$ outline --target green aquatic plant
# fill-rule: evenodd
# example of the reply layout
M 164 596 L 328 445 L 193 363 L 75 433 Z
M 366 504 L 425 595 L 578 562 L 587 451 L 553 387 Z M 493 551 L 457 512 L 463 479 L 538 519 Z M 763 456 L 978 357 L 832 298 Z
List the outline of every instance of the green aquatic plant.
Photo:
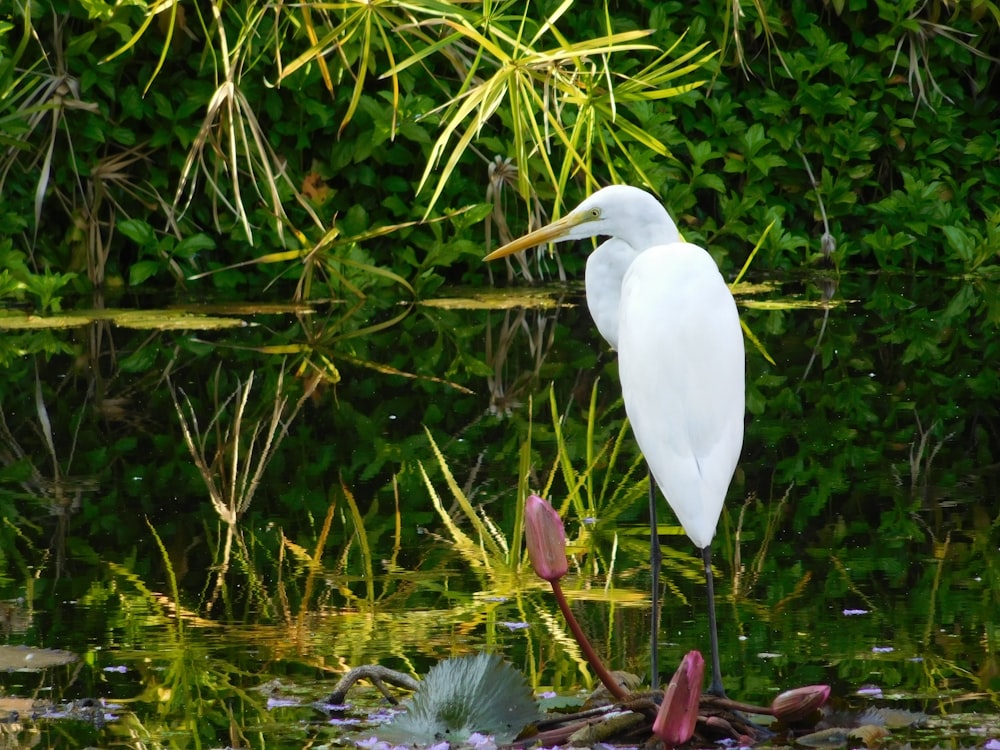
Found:
M 549 402 L 557 454 L 547 482 L 540 493 L 551 496 L 557 468 L 566 487 L 565 499 L 558 510 L 563 514 L 571 504 L 579 518 L 594 518 L 598 524 L 613 525 L 622 513 L 645 496 L 642 456 L 636 455 L 623 467 L 622 463 L 626 458 L 623 450 L 631 436 L 626 419 L 622 421 L 617 431 L 611 436 L 602 440 L 598 433 L 599 422 L 607 416 L 598 409 L 599 380 L 594 381 L 586 414 L 586 429 L 582 448 L 585 458 L 583 467 L 579 468 L 575 459 L 581 448 L 563 429 L 569 414 L 559 411 L 554 388 L 549 388 Z M 621 405 L 618 399 L 611 408 L 617 408 Z
M 431 669 L 412 697 L 405 702 L 406 712 L 378 731 L 379 737 L 407 744 L 427 744 L 444 740 L 456 743 L 466 741 L 474 733 L 492 735 L 497 743 L 509 743 L 538 718 L 538 706 L 523 674 L 496 654 L 479 653 L 475 655 L 444 660 Z
M 448 531 L 456 549 L 473 565 L 491 572 L 510 572 L 516 563 L 510 556 L 510 547 L 506 535 L 481 509 L 477 511 L 455 479 L 444 456 L 441 452 L 429 430 L 425 427 L 426 434 L 454 501 L 458 506 L 462 516 L 473 527 L 477 538 L 472 538 L 460 527 L 446 510 L 440 495 L 434 487 L 424 466 L 420 464 L 419 468 L 435 508 Z

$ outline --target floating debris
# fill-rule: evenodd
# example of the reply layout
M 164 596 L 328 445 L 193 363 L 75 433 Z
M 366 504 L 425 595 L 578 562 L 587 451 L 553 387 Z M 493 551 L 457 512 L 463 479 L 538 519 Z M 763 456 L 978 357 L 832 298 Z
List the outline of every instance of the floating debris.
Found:
M 16 646 L 0 645 L 0 671 L 37 671 L 48 668 L 67 664 L 77 661 L 77 655 L 71 652 L 57 649 L 36 648 L 25 646 Z

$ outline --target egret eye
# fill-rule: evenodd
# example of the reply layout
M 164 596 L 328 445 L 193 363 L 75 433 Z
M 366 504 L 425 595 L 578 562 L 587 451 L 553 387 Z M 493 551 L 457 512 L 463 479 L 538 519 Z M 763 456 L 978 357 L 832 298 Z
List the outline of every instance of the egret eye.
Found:
M 601 209 L 597 207 L 593 207 L 589 212 L 592 219 L 599 219 L 601 215 Z

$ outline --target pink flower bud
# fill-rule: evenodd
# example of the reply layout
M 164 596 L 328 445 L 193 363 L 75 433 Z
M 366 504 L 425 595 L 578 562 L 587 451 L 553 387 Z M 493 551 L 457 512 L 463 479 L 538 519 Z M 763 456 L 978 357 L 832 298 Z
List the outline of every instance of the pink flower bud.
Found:
M 699 651 L 691 651 L 686 654 L 664 693 L 663 700 L 653 724 L 653 732 L 661 740 L 667 748 L 673 748 L 690 740 L 693 735 L 697 721 L 705 663 Z
M 525 502 L 525 530 L 527 547 L 532 566 L 539 577 L 549 582 L 557 581 L 567 574 L 568 567 L 565 550 L 566 540 L 564 526 L 557 512 L 548 502 L 535 495 L 530 495 Z
M 775 717 L 783 722 L 792 723 L 808 718 L 822 706 L 829 697 L 831 689 L 829 685 L 810 685 L 786 691 L 775 697 L 771 704 L 771 708 Z

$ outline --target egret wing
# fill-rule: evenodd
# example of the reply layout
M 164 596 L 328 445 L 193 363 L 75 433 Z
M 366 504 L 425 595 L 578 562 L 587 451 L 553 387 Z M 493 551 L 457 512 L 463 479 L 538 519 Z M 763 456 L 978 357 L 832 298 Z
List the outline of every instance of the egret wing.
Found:
M 699 549 L 710 545 L 742 446 L 745 403 L 745 363 L 743 338 L 735 302 L 713 259 L 705 250 L 689 243 L 674 243 L 646 249 L 630 266 L 623 281 L 618 330 L 619 369 L 625 407 L 638 444 L 656 480 L 689 537 Z

